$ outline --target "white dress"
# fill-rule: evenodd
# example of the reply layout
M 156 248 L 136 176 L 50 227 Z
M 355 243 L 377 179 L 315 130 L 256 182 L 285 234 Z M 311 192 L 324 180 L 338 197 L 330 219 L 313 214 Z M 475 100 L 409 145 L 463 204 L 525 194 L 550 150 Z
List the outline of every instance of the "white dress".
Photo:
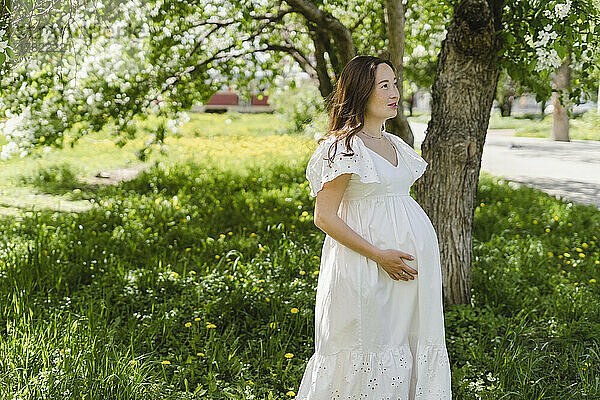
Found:
M 359 399 L 380 400 L 442 400 L 451 399 L 451 374 L 445 339 L 443 312 L 441 269 L 438 240 L 432 223 L 422 208 L 409 194 L 410 187 L 425 171 L 427 162 L 407 144 L 393 134 L 382 132 L 395 146 L 398 163 L 396 167 L 365 145 L 359 137 L 353 136 L 351 147 L 355 154 L 349 157 L 341 154 L 347 152 L 343 140 L 339 142 L 333 164 L 329 165 L 325 159 L 334 137 L 328 138 L 317 147 L 308 164 L 306 174 L 313 198 L 326 182 L 344 173 L 353 173 L 339 207 L 338 216 L 367 241 L 382 249 L 397 249 L 415 256 L 414 260 L 403 261 L 418 272 L 413 281 L 394 280 L 374 261 L 346 247 L 327 235 L 323 244 L 315 307 L 315 352 L 308 362 L 295 400 Z

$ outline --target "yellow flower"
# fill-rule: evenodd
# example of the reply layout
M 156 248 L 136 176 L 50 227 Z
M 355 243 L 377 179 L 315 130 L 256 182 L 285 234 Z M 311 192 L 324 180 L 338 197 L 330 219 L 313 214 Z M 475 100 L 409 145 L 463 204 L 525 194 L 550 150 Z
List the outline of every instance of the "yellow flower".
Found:
M 290 357 L 291 359 L 294 355 L 291 353 L 286 353 L 284 356 L 289 359 Z
M 595 260 L 595 264 L 600 264 L 600 261 L 599 260 Z
M 319 260 L 320 258 L 320 257 L 316 255 L 312 257 L 314 258 L 313 259 Z
M 584 258 L 585 256 L 585 254 L 583 253 L 579 253 L 579 257 Z
M 296 226 L 292 224 L 290 227 L 292 228 L 290 229 L 294 229 L 295 227 Z
M 231 261 L 231 259 L 229 258 L 227 258 L 226 261 Z
M 553 257 L 554 256 L 553 252 L 549 252 L 547 253 L 549 257 Z
M 317 270 L 313 272 L 314 275 L 318 275 L 319 274 L 319 270 Z
M 308 216 L 308 212 L 307 211 L 303 211 L 301 215 L 305 217 Z
M 190 322 L 186 322 L 188 323 L 185 323 L 185 327 L 191 327 L 192 324 Z
M 550 230 L 551 229 L 547 228 L 546 227 L 545 232 L 550 232 Z
M 178 277 L 180 275 L 178 273 L 173 271 L 172 273 L 174 277 Z
M 583 250 L 581 248 L 577 247 L 576 250 L 578 252 L 582 252 Z
M 291 311 L 291 313 L 295 313 L 294 314 L 299 312 L 300 311 L 296 308 L 292 308 Z
M 196 273 L 196 271 L 192 270 L 191 270 L 188 272 L 192 275 L 195 275 Z
M 515 238 L 519 238 L 521 236 L 519 234 L 515 234 Z
M 263 283 L 266 281 L 263 279 L 258 280 L 259 283 Z
M 570 227 L 571 225 L 572 227 L 572 223 L 569 222 L 567 225 Z
M 132 364 L 132 365 L 136 363 L 136 360 L 130 360 L 130 364 Z
M 285 394 L 288 396 L 293 397 L 296 395 L 295 392 L 291 391 L 289 391 Z
M 219 259 L 220 257 L 221 256 L 217 254 L 216 256 L 215 254 L 215 259 Z
M 582 242 L 582 247 L 584 248 L 588 248 L 588 244 L 584 242 L 583 244 Z
M 250 237 L 252 237 L 256 236 L 256 235 L 253 231 L 250 235 Z
M 253 385 L 254 385 L 254 383 L 251 379 L 250 381 L 249 379 L 248 384 Z
M 201 357 L 205 355 L 203 354 L 205 353 L 199 352 L 198 351 L 197 356 Z
M 195 320 L 194 321 L 198 322 L 199 320 L 200 322 L 201 318 L 197 317 L 193 319 Z
M 191 251 L 191 248 L 187 247 L 189 248 L 185 248 L 186 253 L 187 252 Z
M 535 219 L 531 222 L 533 222 L 533 224 L 537 224 L 539 222 Z
M 261 245 L 259 245 L 259 250 L 262 251 L 266 251 L 266 249 Z
M 170 362 L 171 361 L 166 360 L 162 361 L 162 364 L 165 365 L 169 365 L 172 363 Z
M 578 285 L 578 282 L 574 282 L 573 285 L 576 286 Z
M 209 325 L 208 323 L 206 327 L 210 329 L 212 328 L 216 328 L 216 325 L 215 325 L 211 323 Z
M 298 272 L 300 273 L 298 274 L 302 275 L 306 274 L 306 272 L 302 270 Z
M 233 236 L 233 232 L 229 231 L 227 234 L 231 236 L 232 234 Z
M 565 251 L 564 256 L 568 258 L 569 256 L 570 258 L 570 254 L 566 252 Z
M 596 279 L 593 278 L 588 281 L 591 283 L 596 283 Z
M 276 329 L 276 324 L 275 322 L 271 322 L 269 325 L 269 327 L 274 329 L 275 327 Z
M 559 217 L 558 216 L 554 216 L 553 219 L 556 221 L 558 221 Z
M 270 302 L 270 299 L 268 297 L 264 299 L 267 300 L 265 301 Z
M 530 379 L 530 383 L 533 384 L 536 382 L 532 380 L 531 381 Z
M 220 236 L 219 234 L 220 238 L 224 238 L 227 236 L 224 234 L 220 234 Z
M 567 272 L 565 270 L 561 270 L 561 273 L 565 274 Z

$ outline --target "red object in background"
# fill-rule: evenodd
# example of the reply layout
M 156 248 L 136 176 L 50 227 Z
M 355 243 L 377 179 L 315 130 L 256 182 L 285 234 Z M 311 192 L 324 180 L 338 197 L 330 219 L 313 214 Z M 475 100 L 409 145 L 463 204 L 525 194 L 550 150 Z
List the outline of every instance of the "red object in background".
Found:
M 262 99 L 261 97 L 260 101 L 257 95 L 253 95 L 251 98 L 251 105 L 260 106 L 268 106 L 268 96 L 266 95 L 262 95 Z
M 222 92 L 218 92 L 213 95 L 208 102 L 207 105 L 238 105 L 239 101 L 239 96 L 234 93 Z

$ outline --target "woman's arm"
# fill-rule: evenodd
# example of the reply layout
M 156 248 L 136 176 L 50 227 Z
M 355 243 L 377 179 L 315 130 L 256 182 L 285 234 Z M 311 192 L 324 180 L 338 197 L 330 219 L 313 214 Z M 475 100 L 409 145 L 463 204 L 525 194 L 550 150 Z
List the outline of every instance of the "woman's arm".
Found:
M 326 182 L 321 190 L 317 193 L 314 214 L 314 222 L 317 227 L 334 239 L 343 245 L 377 262 L 379 258 L 380 249 L 370 243 L 361 236 L 346 224 L 337 214 L 340 203 L 351 176 L 351 174 L 342 174 L 330 181 Z

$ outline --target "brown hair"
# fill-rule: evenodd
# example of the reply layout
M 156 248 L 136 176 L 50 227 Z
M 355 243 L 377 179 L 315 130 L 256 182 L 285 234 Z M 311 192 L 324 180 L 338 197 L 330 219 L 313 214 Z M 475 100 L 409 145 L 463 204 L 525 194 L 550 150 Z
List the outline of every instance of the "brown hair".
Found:
M 345 66 L 331 94 L 326 100 L 326 105 L 329 115 L 329 126 L 327 132 L 317 143 L 320 143 L 332 135 L 337 137 L 330 147 L 328 153 L 329 163 L 333 162 L 337 148 L 337 143 L 344 139 L 347 151 L 343 156 L 352 156 L 354 153 L 350 146 L 351 138 L 363 128 L 367 102 L 374 89 L 375 83 L 375 73 L 378 65 L 384 63 L 390 66 L 395 73 L 395 69 L 390 61 L 374 56 L 355 56 Z M 333 155 L 330 154 L 333 147 Z

